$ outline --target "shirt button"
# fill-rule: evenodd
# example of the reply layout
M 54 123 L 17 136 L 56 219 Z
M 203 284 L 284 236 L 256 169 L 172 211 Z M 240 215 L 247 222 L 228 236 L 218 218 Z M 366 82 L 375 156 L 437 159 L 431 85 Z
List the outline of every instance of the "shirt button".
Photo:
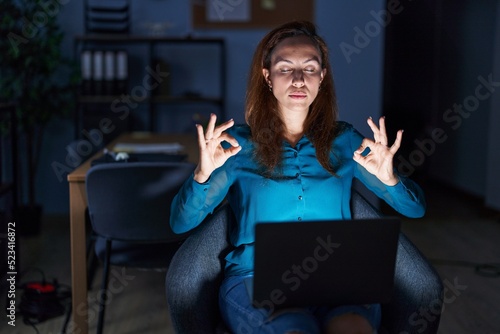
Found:
M 299 195 L 298 198 L 300 200 L 304 199 L 303 198 L 303 197 Z
M 205 191 L 206 191 L 209 189 L 207 188 L 202 189 Z
M 294 152 L 294 157 L 297 157 L 298 155 L 298 153 L 296 152 Z
M 298 217 L 298 221 L 302 221 L 302 217 Z

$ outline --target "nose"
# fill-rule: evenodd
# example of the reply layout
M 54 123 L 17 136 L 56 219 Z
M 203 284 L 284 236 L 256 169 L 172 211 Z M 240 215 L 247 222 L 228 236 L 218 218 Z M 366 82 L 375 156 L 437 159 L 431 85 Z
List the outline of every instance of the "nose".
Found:
M 293 75 L 292 84 L 295 87 L 300 87 L 304 86 L 304 79 L 303 72 L 301 71 L 294 71 Z

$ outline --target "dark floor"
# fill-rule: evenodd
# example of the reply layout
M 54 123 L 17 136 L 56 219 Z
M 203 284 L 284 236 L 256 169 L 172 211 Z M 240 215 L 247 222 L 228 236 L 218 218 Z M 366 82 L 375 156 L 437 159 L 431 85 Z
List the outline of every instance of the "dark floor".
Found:
M 496 334 L 500 333 L 500 230 L 500 213 L 484 207 L 482 200 L 434 182 L 422 182 L 426 193 L 428 208 L 426 216 L 422 219 L 416 220 L 404 219 L 403 230 L 435 266 L 445 284 L 445 300 L 439 332 L 440 334 L 458 333 Z

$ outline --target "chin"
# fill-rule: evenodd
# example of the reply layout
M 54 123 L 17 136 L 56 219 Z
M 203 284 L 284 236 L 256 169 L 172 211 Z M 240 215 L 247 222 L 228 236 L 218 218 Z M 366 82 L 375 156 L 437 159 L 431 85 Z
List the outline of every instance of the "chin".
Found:
M 305 109 L 309 110 L 309 108 L 311 104 L 307 101 L 302 101 L 304 102 L 298 103 L 299 102 L 289 104 L 288 107 L 291 110 L 298 111 L 302 111 Z

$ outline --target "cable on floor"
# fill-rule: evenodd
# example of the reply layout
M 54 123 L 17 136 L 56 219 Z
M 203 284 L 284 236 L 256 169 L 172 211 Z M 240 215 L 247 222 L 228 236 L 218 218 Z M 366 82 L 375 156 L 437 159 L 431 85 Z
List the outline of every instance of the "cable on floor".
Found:
M 56 278 L 49 282 L 46 278 L 44 272 L 38 268 L 28 268 L 19 275 L 19 281 L 30 271 L 37 271 L 40 275 L 40 280 L 29 281 L 22 283 L 18 283 L 18 290 L 22 291 L 19 305 L 18 312 L 22 317 L 25 324 L 30 326 L 38 333 L 36 325 L 45 321 L 62 315 L 66 313 L 71 300 L 71 290 L 69 286 L 59 283 Z
M 473 262 L 458 260 L 450 260 L 434 259 L 430 259 L 430 262 L 435 265 L 443 265 L 465 267 L 469 267 L 474 268 L 475 273 L 480 276 L 487 277 L 500 277 L 500 263 L 481 263 Z

